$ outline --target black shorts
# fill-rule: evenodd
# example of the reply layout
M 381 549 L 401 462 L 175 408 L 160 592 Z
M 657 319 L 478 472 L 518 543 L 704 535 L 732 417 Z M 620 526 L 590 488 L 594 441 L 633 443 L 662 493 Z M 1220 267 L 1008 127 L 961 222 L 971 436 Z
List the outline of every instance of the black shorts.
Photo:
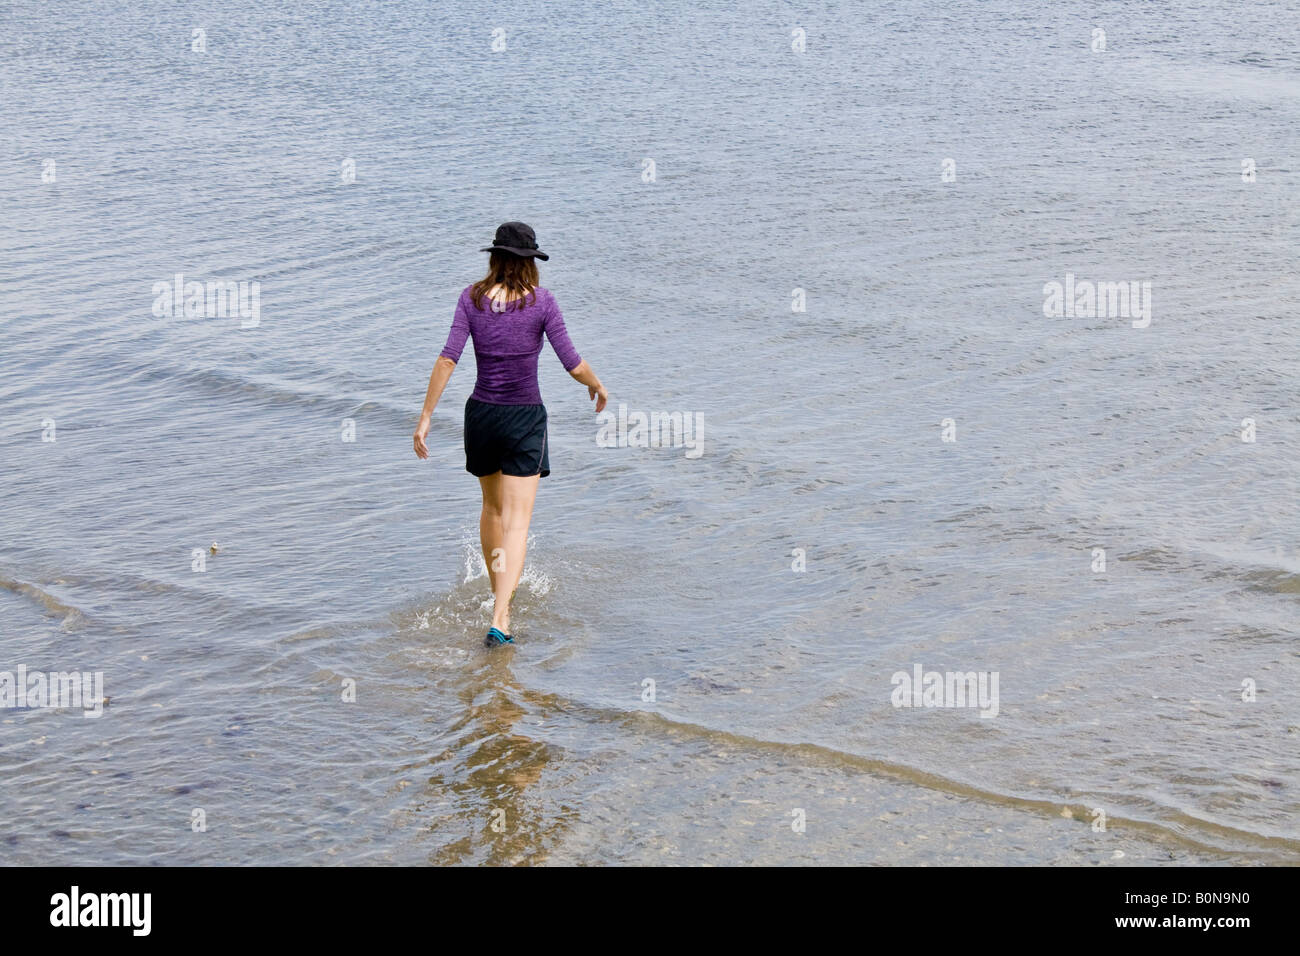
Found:
M 496 405 L 468 398 L 465 408 L 464 443 L 466 458 L 466 470 L 478 477 L 490 475 L 499 471 L 506 475 L 523 477 L 537 475 L 544 477 L 550 474 L 547 444 L 547 413 L 543 404 L 515 405 Z

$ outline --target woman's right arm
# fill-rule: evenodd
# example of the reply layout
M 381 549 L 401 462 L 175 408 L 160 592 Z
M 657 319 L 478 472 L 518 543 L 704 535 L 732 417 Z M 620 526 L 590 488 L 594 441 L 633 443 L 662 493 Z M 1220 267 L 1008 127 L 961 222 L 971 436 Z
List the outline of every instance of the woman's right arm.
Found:
M 597 400 L 596 413 L 604 410 L 608 396 L 607 391 L 586 361 L 579 355 L 568 334 L 564 322 L 562 313 L 552 294 L 550 298 L 548 314 L 544 322 L 544 331 L 554 350 L 569 374 L 582 384 L 588 386 L 589 398 Z
M 568 372 L 571 376 L 589 389 L 589 397 L 597 401 L 595 410 L 598 414 L 604 410 L 608 396 L 607 391 L 585 359 Z

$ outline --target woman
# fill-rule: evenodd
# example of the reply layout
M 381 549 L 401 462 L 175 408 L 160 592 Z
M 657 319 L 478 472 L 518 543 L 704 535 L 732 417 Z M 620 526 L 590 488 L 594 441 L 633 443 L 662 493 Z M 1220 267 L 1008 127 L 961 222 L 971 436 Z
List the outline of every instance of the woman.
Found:
M 479 478 L 483 499 L 480 521 L 481 545 L 494 597 L 492 623 L 484 642 L 489 647 L 510 643 L 510 601 L 522 574 L 528 530 L 539 479 L 550 473 L 547 443 L 547 417 L 537 382 L 538 359 L 544 334 L 569 374 L 587 388 L 599 414 L 605 408 L 608 392 L 571 343 L 561 313 L 551 293 L 540 285 L 535 259 L 550 259 L 538 249 L 533 229 L 521 222 L 506 222 L 497 229 L 493 245 L 480 250 L 491 252 L 487 277 L 462 291 L 447 341 L 432 371 L 420 420 L 413 437 L 417 457 L 428 458 L 426 439 L 435 407 L 461 355 L 467 336 L 473 340 L 477 369 L 476 386 L 465 406 L 464 437 L 467 470 Z

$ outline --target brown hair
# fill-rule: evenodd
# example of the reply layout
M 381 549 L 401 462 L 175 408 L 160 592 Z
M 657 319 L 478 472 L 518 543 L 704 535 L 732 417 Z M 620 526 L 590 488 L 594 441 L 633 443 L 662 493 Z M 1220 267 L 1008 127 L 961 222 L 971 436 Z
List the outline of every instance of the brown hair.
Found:
M 506 304 L 506 310 L 515 304 L 520 308 L 524 307 L 528 293 L 534 293 L 539 281 L 539 272 L 534 257 L 517 255 L 494 249 L 490 254 L 488 274 L 471 287 L 471 296 L 476 308 L 483 310 L 482 299 L 494 285 L 500 285 L 507 300 L 517 300 Z

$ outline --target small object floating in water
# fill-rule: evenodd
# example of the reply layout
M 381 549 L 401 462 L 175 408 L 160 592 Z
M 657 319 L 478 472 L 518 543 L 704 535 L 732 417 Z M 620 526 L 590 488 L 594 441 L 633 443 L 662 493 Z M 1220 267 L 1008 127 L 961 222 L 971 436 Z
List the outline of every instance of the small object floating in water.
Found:
M 219 548 L 218 549 L 218 544 L 214 541 L 209 548 L 209 552 L 214 555 L 218 552 Z

